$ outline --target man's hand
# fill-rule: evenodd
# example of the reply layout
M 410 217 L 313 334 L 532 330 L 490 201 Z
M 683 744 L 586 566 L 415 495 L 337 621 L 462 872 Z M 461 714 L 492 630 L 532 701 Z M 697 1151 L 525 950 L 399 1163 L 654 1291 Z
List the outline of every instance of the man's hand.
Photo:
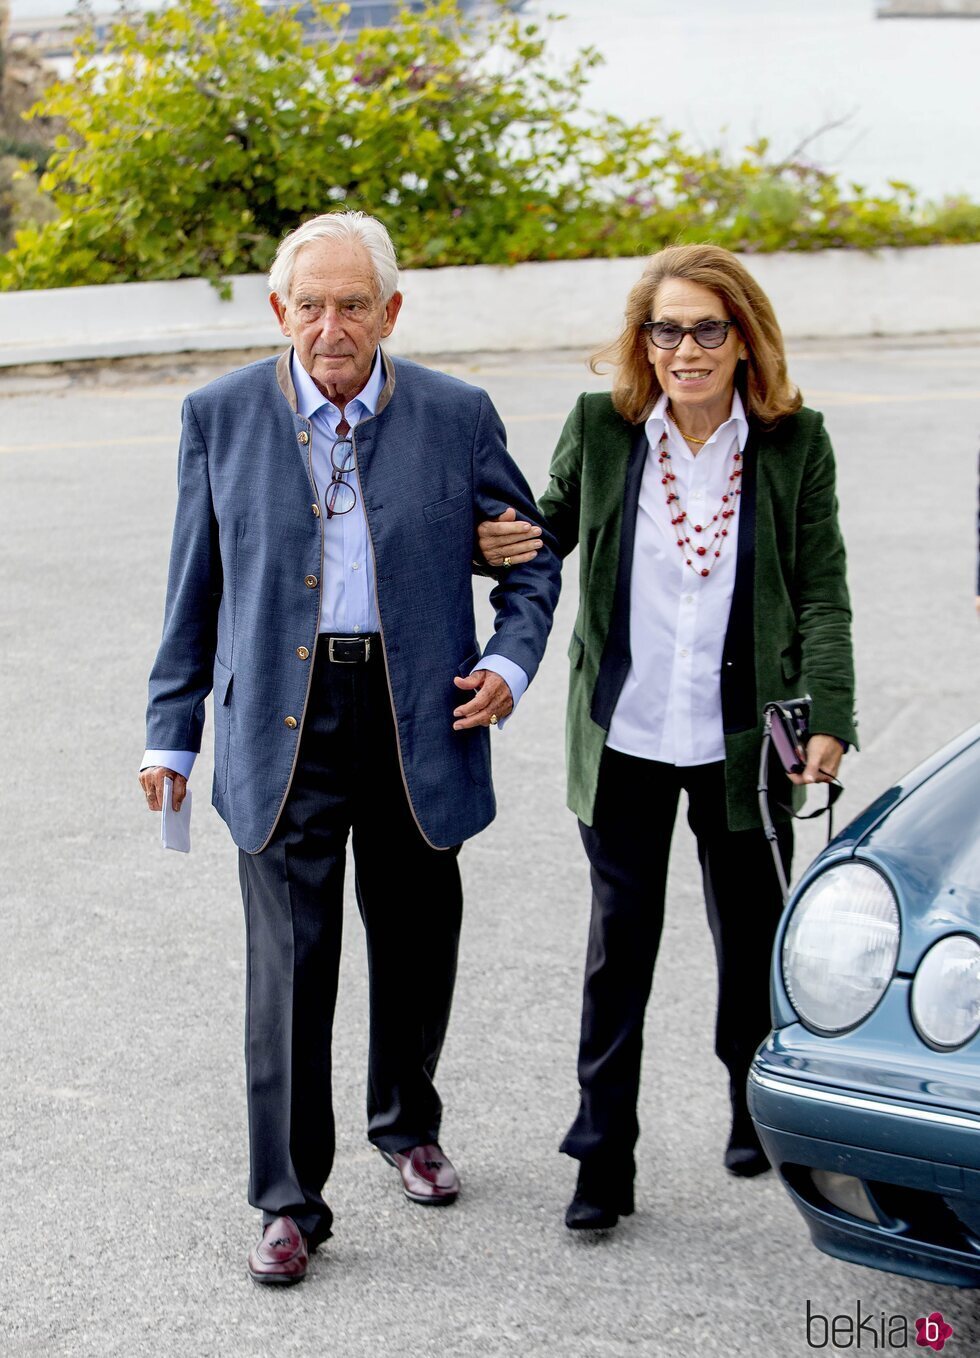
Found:
M 542 545 L 541 527 L 522 521 L 518 521 L 515 509 L 509 506 L 496 520 L 485 520 L 478 525 L 477 532 L 479 550 L 488 565 L 495 568 L 521 564 L 533 560 Z
M 836 737 L 823 734 L 814 734 L 809 739 L 806 749 L 806 766 L 803 772 L 798 774 L 788 774 L 790 781 L 798 785 L 832 782 L 836 777 L 844 752 L 841 743 Z
M 513 708 L 512 692 L 505 680 L 495 672 L 476 669 L 467 677 L 454 677 L 454 682 L 458 688 L 465 690 L 477 690 L 474 697 L 467 703 L 454 709 L 453 730 L 463 730 L 478 726 L 495 724 L 490 718 L 500 719 L 509 715 Z
M 170 769 L 158 766 L 152 766 L 140 771 L 139 780 L 146 796 L 147 809 L 153 812 L 162 811 L 165 778 L 169 777 L 173 780 L 172 795 L 172 807 L 175 812 L 179 810 L 186 794 L 187 780 L 181 775 Z

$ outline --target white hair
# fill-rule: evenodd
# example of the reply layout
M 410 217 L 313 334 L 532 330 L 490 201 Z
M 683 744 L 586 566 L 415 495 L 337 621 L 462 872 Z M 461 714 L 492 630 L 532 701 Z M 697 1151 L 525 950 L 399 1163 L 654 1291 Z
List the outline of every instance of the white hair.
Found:
M 316 240 L 327 239 L 352 245 L 360 245 L 366 250 L 371 260 L 381 301 L 387 303 L 398 288 L 398 268 L 395 250 L 387 229 L 380 221 L 360 211 L 345 211 L 322 214 L 307 221 L 284 237 L 279 245 L 268 276 L 269 291 L 284 300 L 288 299 L 297 254 L 306 245 Z

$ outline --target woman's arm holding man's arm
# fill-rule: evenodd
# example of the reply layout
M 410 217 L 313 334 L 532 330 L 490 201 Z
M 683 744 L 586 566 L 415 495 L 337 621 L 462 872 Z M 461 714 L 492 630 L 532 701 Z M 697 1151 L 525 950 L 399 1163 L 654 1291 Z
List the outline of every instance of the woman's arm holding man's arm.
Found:
M 549 486 L 538 502 L 542 518 L 556 541 L 562 559 L 577 546 L 578 536 L 583 433 L 583 397 L 580 397 L 566 422 L 551 462 Z M 496 518 L 478 524 L 478 545 L 483 558 L 493 569 L 506 568 L 505 564 L 518 565 L 533 559 L 541 546 L 541 527 L 520 518 L 512 507 Z

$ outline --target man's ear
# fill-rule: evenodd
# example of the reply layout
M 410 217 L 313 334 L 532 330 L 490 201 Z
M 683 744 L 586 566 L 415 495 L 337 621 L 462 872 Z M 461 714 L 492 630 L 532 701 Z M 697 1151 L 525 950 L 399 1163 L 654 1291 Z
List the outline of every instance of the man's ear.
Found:
M 286 310 L 285 306 L 276 293 L 272 293 L 269 298 L 270 304 L 274 312 L 283 335 L 287 337 L 291 337 L 291 332 L 286 319 Z
M 386 339 L 392 332 L 403 302 L 403 295 L 396 291 L 388 301 L 385 308 L 385 318 L 382 326 L 381 337 Z

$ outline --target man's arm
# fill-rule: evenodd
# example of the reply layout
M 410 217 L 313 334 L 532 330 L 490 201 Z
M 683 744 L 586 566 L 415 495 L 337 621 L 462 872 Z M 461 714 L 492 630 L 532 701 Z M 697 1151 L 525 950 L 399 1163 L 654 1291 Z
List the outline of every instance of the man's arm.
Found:
M 162 641 L 150 676 L 146 748 L 140 777 L 150 810 L 160 810 L 164 775 L 174 775 L 174 808 L 178 808 L 178 782 L 182 801 L 194 755 L 200 750 L 204 719 L 204 701 L 212 686 L 218 606 L 221 598 L 222 578 L 217 522 L 214 513 L 205 445 L 190 402 L 185 400 L 178 464 L 178 498 L 172 542 Z
M 544 528 L 541 548 L 531 559 L 512 566 L 496 583 L 489 597 L 496 611 L 495 632 L 485 651 L 484 660 L 490 663 L 492 657 L 501 656 L 520 668 L 531 682 L 544 651 L 560 589 L 560 563 L 551 534 Z M 479 413 L 472 448 L 475 522 L 494 518 L 509 505 L 530 522 L 537 512 L 528 484 L 507 450 L 503 426 L 487 395 L 481 393 Z

